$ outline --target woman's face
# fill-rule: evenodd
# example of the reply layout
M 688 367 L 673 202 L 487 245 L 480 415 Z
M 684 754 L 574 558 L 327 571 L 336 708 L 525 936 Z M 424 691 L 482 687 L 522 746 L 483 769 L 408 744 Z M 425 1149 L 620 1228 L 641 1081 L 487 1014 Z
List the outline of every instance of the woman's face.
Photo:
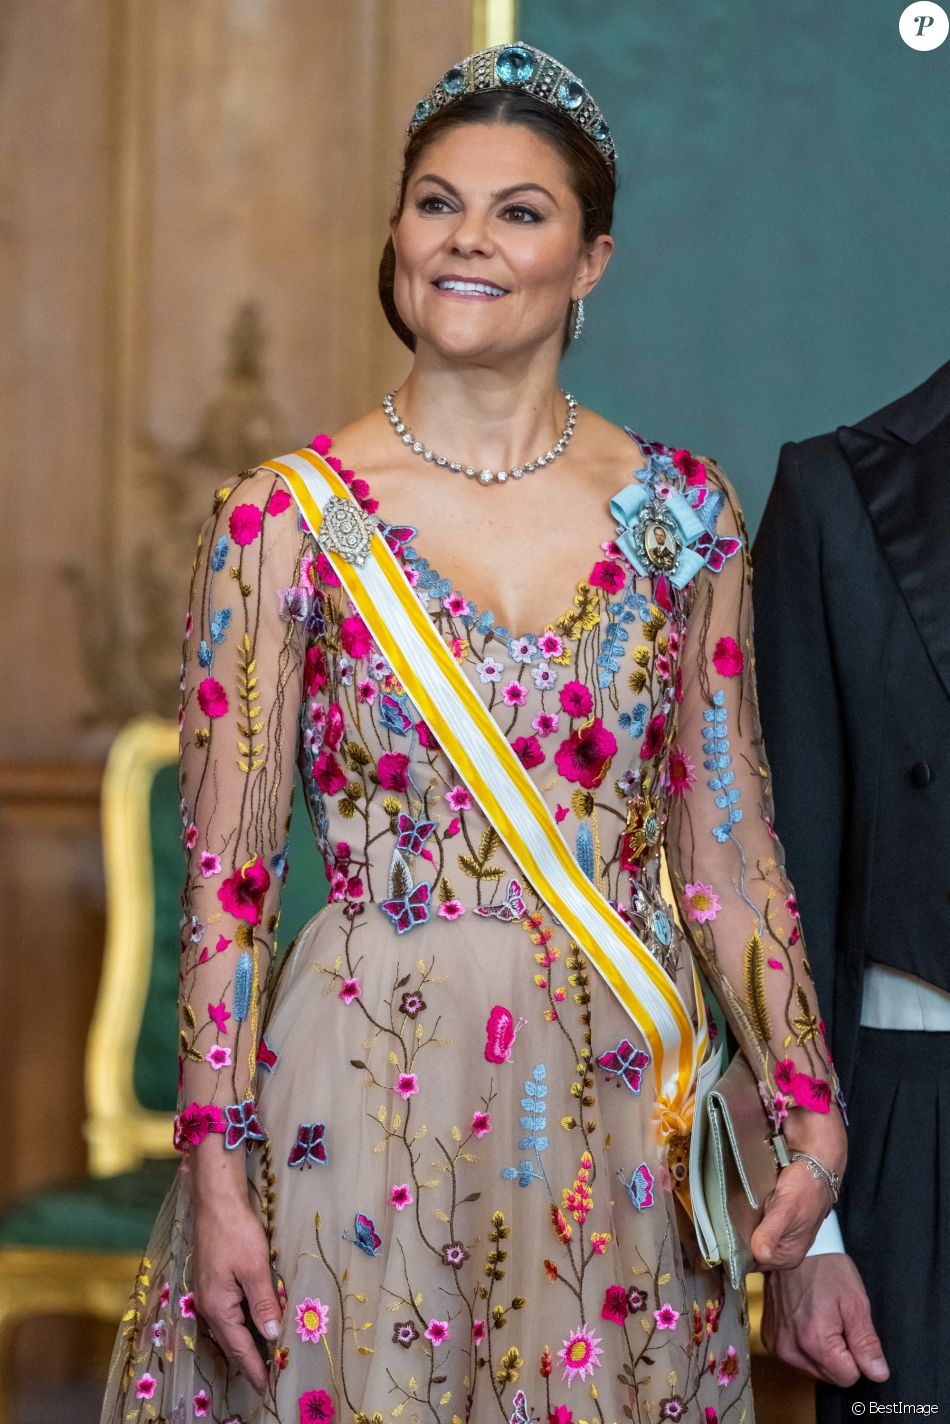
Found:
M 424 150 L 409 177 L 402 214 L 391 223 L 396 257 L 394 296 L 399 313 L 418 339 L 453 358 L 502 358 L 550 342 L 558 356 L 570 301 L 587 294 L 599 277 L 612 251 L 612 239 L 604 234 L 588 247 L 582 237 L 580 204 L 570 184 L 567 166 L 552 144 L 521 123 L 468 123 L 448 130 Z

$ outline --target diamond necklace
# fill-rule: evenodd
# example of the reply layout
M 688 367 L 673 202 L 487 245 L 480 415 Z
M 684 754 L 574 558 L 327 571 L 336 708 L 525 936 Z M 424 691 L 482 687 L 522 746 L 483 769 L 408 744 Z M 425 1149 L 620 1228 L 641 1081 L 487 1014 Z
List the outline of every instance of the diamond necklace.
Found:
M 505 482 L 509 477 L 519 479 L 525 474 L 544 467 L 554 461 L 567 447 L 571 440 L 576 422 L 577 403 L 571 394 L 562 390 L 568 406 L 567 422 L 557 442 L 546 452 L 534 460 L 507 470 L 476 469 L 437 455 L 411 432 L 395 411 L 393 403 L 394 392 L 389 392 L 383 399 L 382 406 L 393 428 L 404 444 L 425 460 L 452 471 L 464 473 L 467 478 L 475 478 L 485 486 L 494 482 Z

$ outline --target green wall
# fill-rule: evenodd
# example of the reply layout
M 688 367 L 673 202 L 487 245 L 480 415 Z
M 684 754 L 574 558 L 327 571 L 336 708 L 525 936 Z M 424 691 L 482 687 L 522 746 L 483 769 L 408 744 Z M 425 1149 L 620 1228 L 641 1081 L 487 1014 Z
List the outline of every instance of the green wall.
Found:
M 583 77 L 604 111 L 619 147 L 621 188 L 614 231 L 619 246 L 588 306 L 585 332 L 563 367 L 565 383 L 584 402 L 645 435 L 716 457 L 736 483 L 753 531 L 764 506 L 781 444 L 853 422 L 913 387 L 950 357 L 950 40 L 929 54 L 909 50 L 897 32 L 902 0 L 676 0 L 520 0 L 518 37 L 555 54 Z

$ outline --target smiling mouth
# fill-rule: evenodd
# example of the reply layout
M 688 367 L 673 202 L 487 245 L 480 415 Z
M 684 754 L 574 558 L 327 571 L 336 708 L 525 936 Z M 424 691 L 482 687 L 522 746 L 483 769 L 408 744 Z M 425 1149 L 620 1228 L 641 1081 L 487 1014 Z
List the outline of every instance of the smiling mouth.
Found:
M 438 290 L 465 297 L 496 299 L 507 294 L 507 290 L 490 283 L 449 278 L 437 280 L 433 285 Z

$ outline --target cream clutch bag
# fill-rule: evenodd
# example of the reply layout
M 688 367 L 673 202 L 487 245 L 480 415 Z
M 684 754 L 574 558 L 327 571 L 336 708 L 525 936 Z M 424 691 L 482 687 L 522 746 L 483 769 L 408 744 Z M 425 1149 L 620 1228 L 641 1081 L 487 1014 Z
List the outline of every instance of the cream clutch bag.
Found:
M 742 1051 L 734 1056 L 724 1073 L 718 1074 L 721 1050 L 699 1067 L 694 1124 L 690 1150 L 690 1193 L 698 1242 L 708 1264 L 723 1263 L 732 1286 L 738 1290 L 747 1272 L 755 1268 L 749 1241 L 764 1212 L 765 1202 L 776 1183 L 779 1171 L 789 1160 L 782 1134 L 775 1133 L 765 1113 L 754 1074 Z

